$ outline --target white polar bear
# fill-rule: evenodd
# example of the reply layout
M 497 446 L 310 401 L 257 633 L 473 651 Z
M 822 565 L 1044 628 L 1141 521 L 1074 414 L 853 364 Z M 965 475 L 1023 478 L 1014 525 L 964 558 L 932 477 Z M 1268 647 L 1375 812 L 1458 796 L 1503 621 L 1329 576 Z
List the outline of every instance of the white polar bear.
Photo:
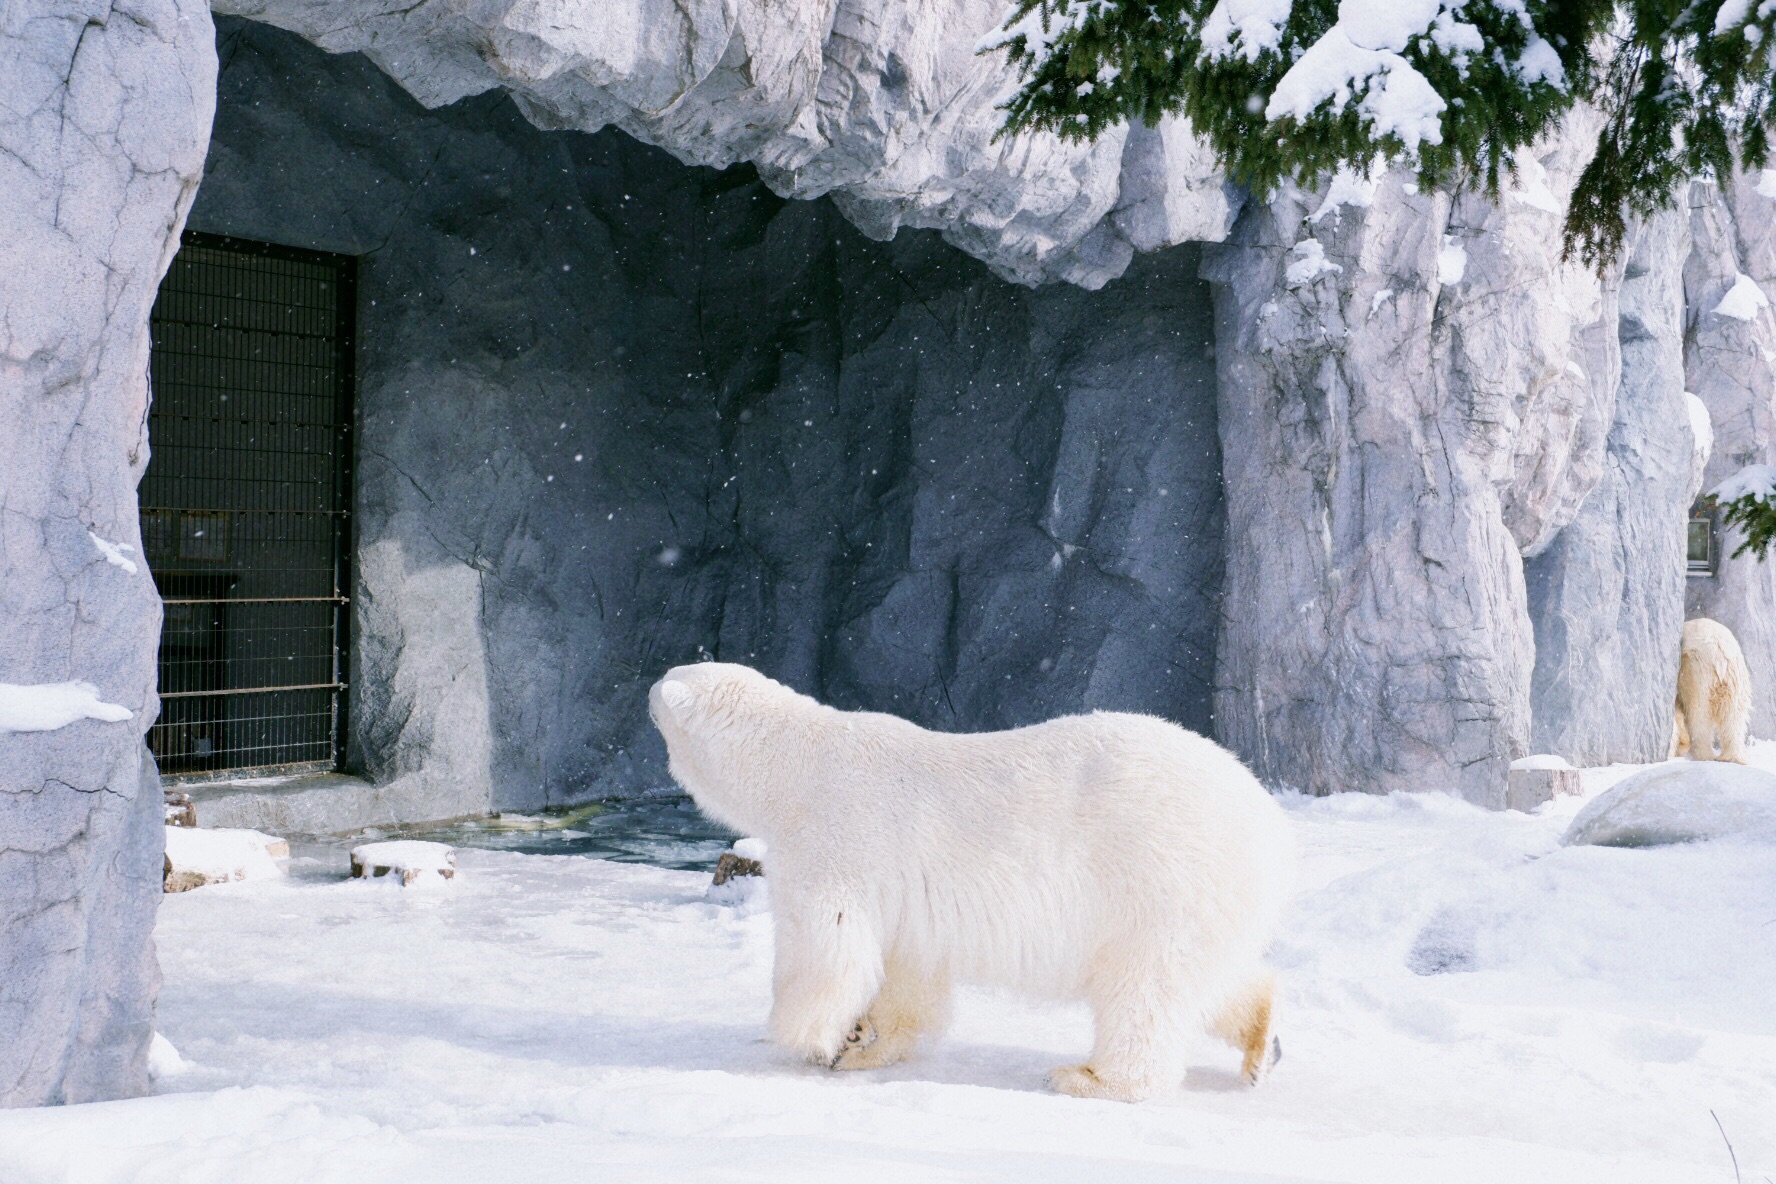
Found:
M 1291 894 L 1295 853 L 1285 814 L 1238 759 L 1208 739 L 1156 718 L 1099 712 L 993 734 L 936 734 L 889 715 L 831 709 L 741 665 L 709 663 L 673 668 L 650 692 L 650 712 L 667 743 L 672 774 L 711 817 L 766 842 L 776 940 L 771 1036 L 799 1056 L 840 1069 L 894 1064 L 944 1025 L 952 983 L 966 982 L 1091 1003 L 1096 1039 L 1088 1062 L 1051 1073 L 1054 1089 L 1080 1096 L 1136 1101 L 1181 1081 L 1190 1033 L 1209 1029 L 1243 1051 L 1246 1076 L 1255 1082 L 1271 1060 L 1272 977 L 1261 959 Z
M 1698 618 L 1684 622 L 1675 709 L 1675 734 L 1672 756 L 1690 755 L 1693 759 L 1746 763 L 1743 752 L 1751 707 L 1751 679 L 1741 648 L 1731 630 L 1710 618 Z M 1714 751 L 1718 739 L 1719 755 Z

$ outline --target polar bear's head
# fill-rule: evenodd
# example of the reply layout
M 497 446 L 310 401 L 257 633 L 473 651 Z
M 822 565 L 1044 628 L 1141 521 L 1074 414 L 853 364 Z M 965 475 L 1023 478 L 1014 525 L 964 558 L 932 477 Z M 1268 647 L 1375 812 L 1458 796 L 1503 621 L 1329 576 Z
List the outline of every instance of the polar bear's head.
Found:
M 666 742 L 672 775 L 704 810 L 722 823 L 747 834 L 757 834 L 773 793 L 794 777 L 799 746 L 792 738 L 796 723 L 821 708 L 812 700 L 743 665 L 712 662 L 673 667 L 649 691 L 649 713 Z

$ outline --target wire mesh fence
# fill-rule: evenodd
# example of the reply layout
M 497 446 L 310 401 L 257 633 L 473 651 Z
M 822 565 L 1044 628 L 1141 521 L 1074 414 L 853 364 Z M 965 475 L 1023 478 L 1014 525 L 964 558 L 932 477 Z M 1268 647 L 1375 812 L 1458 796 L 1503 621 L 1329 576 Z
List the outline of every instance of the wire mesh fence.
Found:
M 336 766 L 344 741 L 350 543 L 353 262 L 350 258 L 188 233 L 161 287 L 152 317 L 150 462 L 140 488 L 144 550 L 166 608 L 158 663 L 162 712 L 148 739 L 164 773 L 189 775 L 298 766 Z

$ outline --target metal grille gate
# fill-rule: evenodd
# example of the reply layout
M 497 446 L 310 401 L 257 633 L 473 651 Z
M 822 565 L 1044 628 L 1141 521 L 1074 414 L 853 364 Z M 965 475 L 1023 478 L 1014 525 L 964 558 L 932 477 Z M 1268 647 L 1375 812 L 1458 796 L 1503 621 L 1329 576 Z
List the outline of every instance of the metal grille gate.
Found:
M 152 315 L 150 462 L 140 488 L 143 547 L 166 609 L 158 662 L 161 714 L 148 741 L 164 773 L 184 774 L 337 767 L 344 740 L 349 578 L 354 277 L 352 258 L 188 233 L 161 287 Z

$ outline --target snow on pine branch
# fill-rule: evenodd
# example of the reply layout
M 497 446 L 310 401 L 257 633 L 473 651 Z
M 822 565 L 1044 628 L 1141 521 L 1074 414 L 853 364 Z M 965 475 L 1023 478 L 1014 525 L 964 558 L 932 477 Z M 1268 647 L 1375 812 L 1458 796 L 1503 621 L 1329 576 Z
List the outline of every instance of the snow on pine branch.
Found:
M 1776 6 L 1771 0 L 1699 0 L 1685 4 L 1624 5 L 1618 0 L 1031 0 L 1013 0 L 998 32 L 980 42 L 982 52 L 1005 52 L 1018 71 L 1018 88 L 1004 104 L 1006 133 L 1041 130 L 1072 140 L 1093 140 L 1114 126 L 1181 115 L 1208 141 L 1232 180 L 1263 196 L 1289 180 L 1314 189 L 1343 168 L 1371 176 L 1379 165 L 1408 164 L 1422 187 L 1476 186 L 1501 199 L 1522 163 L 1521 150 L 1543 141 L 1581 99 L 1605 113 L 1597 144 L 1570 200 L 1562 203 L 1535 180 L 1509 191 L 1514 199 L 1565 217 L 1566 249 L 1599 268 L 1621 251 L 1629 217 L 1669 206 L 1679 185 L 1694 175 L 1763 168 L 1776 138 L 1776 86 L 1771 86 Z
M 1762 561 L 1776 537 L 1776 465 L 1754 464 L 1743 468 L 1710 491 L 1709 498 L 1721 506 L 1723 522 L 1744 532 L 1745 539 L 1733 553 L 1734 558 L 1749 551 Z

